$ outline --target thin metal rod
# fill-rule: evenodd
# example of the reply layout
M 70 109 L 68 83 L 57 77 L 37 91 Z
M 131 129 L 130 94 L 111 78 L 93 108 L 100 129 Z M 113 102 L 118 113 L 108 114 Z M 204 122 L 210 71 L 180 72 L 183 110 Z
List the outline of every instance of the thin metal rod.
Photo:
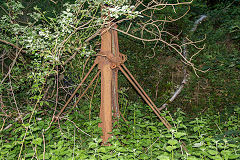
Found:
M 132 84 L 139 93 L 152 109 L 159 118 L 168 129 L 171 129 L 172 127 L 169 123 L 165 118 L 166 117 L 161 117 L 160 114 L 160 112 L 156 106 L 150 98 L 145 92 L 143 89 L 133 76 L 124 64 L 122 64 L 122 65 L 127 72 L 130 76 L 130 77 L 126 76 L 123 71 L 124 70 L 120 68 L 121 66 L 119 68 Z M 185 146 L 185 143 L 181 141 L 182 143 L 181 145 L 186 152 L 188 152 L 188 151 Z M 146 97 L 148 100 L 150 101 L 146 101 Z M 148 104 L 151 103 L 152 105 L 152 106 Z M 130 78 L 131 76 L 132 80 L 129 79 Z M 140 93 L 140 89 L 141 91 L 143 93 Z M 143 97 L 145 94 L 145 98 Z M 132 82 L 133 79 L 134 82 Z M 134 83 L 135 81 L 135 85 Z M 138 89 L 137 87 L 138 85 Z
M 122 65 L 123 67 L 130 76 L 134 82 L 135 82 L 138 87 L 146 97 L 149 101 L 154 107 L 157 111 L 158 109 L 151 99 L 150 98 L 143 89 L 133 76 L 131 73 L 123 63 Z
M 158 113 L 160 116 L 160 112 L 154 103 L 151 99 L 146 93 L 144 90 L 134 77 L 124 64 L 122 64 L 123 67 L 130 76 L 140 90 L 143 94 L 148 100 L 152 105 Z M 172 127 L 167 120 L 163 117 L 162 117 L 166 122 L 170 128 Z
M 60 115 L 65 109 L 72 99 L 77 92 L 80 88 L 89 75 L 96 65 L 98 63 L 94 63 L 86 75 L 76 89 L 68 100 L 64 106 L 61 110 L 56 117 L 57 119 Z
M 120 65 L 119 68 L 121 71 L 129 81 L 134 87 L 141 96 L 145 101 L 151 108 L 157 116 L 167 128 L 168 129 L 172 128 L 171 127 L 171 125 L 162 117 L 160 115 L 149 101 L 144 95 L 141 91 L 129 76 L 123 69 Z
M 88 86 L 82 94 L 75 103 L 72 108 L 72 109 L 76 107 L 76 106 L 79 102 L 81 99 L 85 94 L 90 87 L 98 76 L 99 76 L 100 72 L 100 69 L 95 76 L 89 84 Z

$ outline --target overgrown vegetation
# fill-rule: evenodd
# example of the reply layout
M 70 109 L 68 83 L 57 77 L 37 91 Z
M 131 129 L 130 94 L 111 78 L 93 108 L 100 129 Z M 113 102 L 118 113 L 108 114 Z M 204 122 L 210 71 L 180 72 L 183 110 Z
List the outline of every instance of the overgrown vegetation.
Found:
M 227 118 L 223 121 L 220 114 L 213 115 L 211 112 L 193 119 L 186 118 L 186 114 L 179 109 L 173 116 L 167 112 L 162 113 L 174 126 L 169 132 L 162 124 L 155 120 L 157 119 L 147 106 L 133 104 L 127 106 L 127 110 L 123 113 L 126 115 L 127 121 L 121 119 L 119 123 L 116 122 L 113 132 L 115 136 L 110 140 L 111 146 L 100 146 L 101 139 L 100 138 L 101 131 L 97 126 L 100 120 L 95 118 L 89 121 L 83 116 L 76 114 L 65 116 L 60 123 L 56 123 L 48 130 L 43 133 L 42 131 L 47 128 L 51 118 L 44 116 L 44 119 L 40 119 L 42 113 L 38 113 L 34 122 L 29 126 L 29 130 L 24 142 L 24 150 L 22 151 L 23 159 L 30 159 L 34 157 L 37 159 L 63 159 L 158 159 L 162 160 L 175 159 L 239 159 L 239 121 L 240 111 L 236 109 L 234 114 L 225 114 Z M 22 140 L 25 135 L 25 126 L 15 122 L 12 127 L 2 132 L 1 143 L 1 159 L 16 159 L 21 149 Z M 186 144 L 188 153 L 179 145 L 183 142 Z M 30 116 L 26 116 L 23 120 L 28 120 Z M 83 133 L 80 128 L 84 129 Z
M 150 109 L 143 102 L 122 76 L 119 80 L 120 85 L 119 100 L 121 113 L 126 120 L 122 118 L 114 123 L 113 137 L 110 141 L 111 146 L 101 146 L 101 131 L 98 127 L 99 122 L 100 88 L 96 82 L 75 109 L 71 107 L 55 122 L 52 117 L 59 111 L 91 65 L 99 48 L 99 36 L 91 41 L 87 41 L 101 26 L 104 22 L 99 14 L 100 6 L 100 1 L 80 1 L 76 3 L 69 1 L 60 1 L 56 4 L 52 1 L 35 2 L 36 7 L 26 1 L 7 1 L 1 4 L 0 34 L 1 68 L 1 80 L 0 91 L 1 95 L 0 122 L 0 159 L 12 160 L 19 159 L 51 159 L 55 160 L 68 159 L 156 159 L 164 160 L 177 159 L 240 159 L 240 89 L 240 55 L 240 12 L 238 0 L 228 1 L 219 1 L 209 6 L 202 0 L 196 0 L 191 4 L 192 10 L 184 17 L 178 21 L 165 24 L 166 30 L 177 35 L 178 40 L 182 41 L 186 36 L 196 41 L 203 39 L 206 34 L 206 39 L 197 45 L 201 46 L 205 45 L 205 49 L 194 59 L 194 64 L 203 70 L 210 69 L 205 73 L 198 73 L 200 77 L 196 76 L 190 67 L 188 68 L 189 78 L 185 88 L 175 101 L 169 105 L 161 114 L 174 126 L 171 130 L 167 130 Z M 120 33 L 119 37 L 121 52 L 128 55 L 127 65 L 155 101 L 159 107 L 166 102 L 180 83 L 183 77 L 182 70 L 184 64 L 175 52 L 163 44 L 159 44 L 153 51 L 154 44 L 144 44 Z M 142 15 L 137 12 L 130 12 L 129 8 L 117 8 L 118 12 L 114 17 L 126 17 L 132 19 Z M 195 21 L 202 13 L 208 17 L 198 28 L 191 36 L 190 31 Z M 187 46 L 188 53 L 195 53 L 197 49 Z M 178 8 L 177 13 L 181 15 L 184 13 L 184 8 Z M 163 11 L 166 15 L 171 13 L 172 9 Z M 125 5 L 128 1 L 122 1 L 120 5 Z M 83 10 L 78 9 L 84 3 Z M 86 29 L 85 23 L 90 24 Z M 45 3 L 50 4 L 45 7 Z M 125 27 L 125 24 L 119 27 Z

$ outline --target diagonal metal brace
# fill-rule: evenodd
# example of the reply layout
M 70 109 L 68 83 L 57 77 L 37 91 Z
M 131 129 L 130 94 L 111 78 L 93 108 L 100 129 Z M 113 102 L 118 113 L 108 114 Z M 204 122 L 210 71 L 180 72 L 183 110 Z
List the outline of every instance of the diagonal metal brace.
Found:
M 64 106 L 58 114 L 59 115 L 55 116 L 56 121 L 58 118 L 62 113 L 68 105 L 77 92 L 85 81 L 94 68 L 97 64 L 97 62 L 96 60 L 86 75 L 78 86 L 73 93 Z
M 167 128 L 167 129 L 171 129 L 172 127 L 169 123 L 164 117 L 160 116 L 160 114 L 158 110 L 155 108 L 157 108 L 156 106 L 145 92 L 139 84 L 132 75 L 126 67 L 127 66 L 123 65 L 121 65 L 125 68 L 123 69 L 120 65 L 119 68 L 124 75 L 134 87 L 144 100 L 151 108 L 157 116 Z M 124 69 L 126 68 L 126 71 Z M 125 72 L 127 71 L 127 73 Z M 152 105 L 153 104 L 155 105 Z

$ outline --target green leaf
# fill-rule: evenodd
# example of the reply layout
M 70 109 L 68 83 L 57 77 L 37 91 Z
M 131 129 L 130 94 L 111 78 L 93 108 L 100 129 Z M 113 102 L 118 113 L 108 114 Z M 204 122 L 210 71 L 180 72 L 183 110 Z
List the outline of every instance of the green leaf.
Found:
M 238 154 L 231 154 L 233 155 L 229 155 L 229 159 L 236 159 L 240 157 L 240 155 Z
M 220 155 L 216 155 L 214 156 L 209 157 L 213 159 L 216 160 L 223 160 Z
M 157 131 L 157 128 L 154 126 L 149 126 L 148 128 L 152 130 L 153 131 Z
M 64 142 L 65 141 L 59 141 L 57 145 L 60 150 L 63 146 Z
M 36 127 L 31 130 L 33 131 L 38 131 L 42 129 L 38 127 L 37 127 Z
M 193 127 L 194 132 L 198 131 L 200 127 L 196 126 L 197 127 Z
M 22 123 L 23 127 L 27 128 L 31 125 L 28 123 L 24 124 L 23 125 Z
M 43 106 L 44 102 L 42 101 L 40 101 L 40 106 Z
M 186 159 L 189 160 L 200 160 L 200 159 L 194 156 L 190 156 Z
M 157 157 L 157 159 L 162 160 L 170 160 L 169 156 L 165 155 L 161 155 Z
M 196 143 L 191 147 L 196 147 L 196 148 L 200 147 L 204 145 L 204 142 L 200 141 L 202 142 Z
M 115 149 L 117 150 L 115 151 L 120 152 L 126 152 L 128 150 L 124 147 L 119 147 Z
M 105 155 L 101 157 L 102 160 L 106 160 L 112 158 L 114 156 L 110 155 Z
M 49 102 L 45 101 L 44 103 L 48 106 L 49 106 Z
M 208 153 L 212 155 L 217 155 L 219 153 L 215 150 L 208 150 Z
M 99 152 L 106 153 L 107 151 L 105 147 L 102 147 L 97 150 L 97 152 Z
M 168 146 L 167 145 L 166 150 L 170 152 L 178 147 L 174 146 Z
M 39 138 L 35 139 L 31 142 L 34 144 L 41 146 L 42 142 L 43 142 L 42 138 Z
M 89 145 L 89 148 L 95 148 L 99 145 L 95 144 L 97 143 L 91 142 L 87 145 Z
M 14 147 L 14 145 L 4 145 L 3 147 L 10 149 Z
M 179 144 L 178 143 L 178 141 L 174 139 L 170 139 L 169 141 L 168 139 L 168 144 L 173 145 Z
M 229 144 L 229 147 L 236 148 L 238 146 L 234 144 Z
M 31 135 L 32 136 L 28 136 L 24 139 L 26 140 L 30 140 L 35 138 L 35 137 Z
M 50 153 L 45 153 L 45 159 L 50 159 L 51 155 Z M 42 154 L 38 157 L 41 159 L 43 159 L 43 154 Z
M 173 135 L 177 138 L 181 138 L 181 137 L 186 135 L 187 134 L 182 132 L 178 132 Z
M 221 156 L 222 155 L 225 157 L 229 157 L 230 154 L 231 156 L 232 152 L 233 151 L 226 150 L 222 150 L 221 152 Z
M 32 156 L 36 153 L 34 152 L 30 152 L 32 153 L 28 153 L 24 155 L 26 158 L 34 157 Z

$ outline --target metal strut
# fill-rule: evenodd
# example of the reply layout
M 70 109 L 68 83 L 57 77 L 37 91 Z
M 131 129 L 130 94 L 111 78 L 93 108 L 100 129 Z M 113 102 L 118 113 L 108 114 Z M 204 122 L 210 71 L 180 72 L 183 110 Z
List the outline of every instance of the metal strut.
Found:
M 87 78 L 94 68 L 96 65 L 97 63 L 96 60 L 88 72 L 78 86 L 73 93 L 64 106 L 61 110 L 57 115 L 58 116 L 55 116 L 56 121 L 54 122 L 56 122 L 59 117 L 71 101 L 72 99 L 80 88 Z M 87 90 L 89 87 L 88 85 Z M 80 97 L 83 96 L 82 94 Z M 97 74 L 99 74 L 98 72 Z
M 121 71 L 129 81 L 134 87 L 144 100 L 151 108 L 157 116 L 167 128 L 168 129 L 172 128 L 172 127 L 169 123 L 164 117 L 160 116 L 160 112 L 157 110 L 155 105 L 151 100 L 149 97 L 142 88 L 132 75 L 128 70 L 126 70 L 127 72 L 127 74 L 124 70 L 120 65 L 119 68 Z M 126 67 L 124 64 L 124 68 L 128 69 Z

